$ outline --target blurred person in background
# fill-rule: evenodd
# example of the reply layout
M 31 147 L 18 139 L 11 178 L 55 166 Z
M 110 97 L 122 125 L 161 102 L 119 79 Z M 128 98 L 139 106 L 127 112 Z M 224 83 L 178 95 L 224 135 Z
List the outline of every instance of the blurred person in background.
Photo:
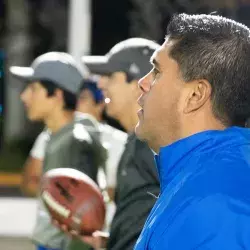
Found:
M 32 63 L 31 67 L 11 67 L 10 70 L 13 75 L 28 83 L 25 89 L 21 94 L 21 98 L 26 108 L 28 118 L 32 121 L 43 121 L 51 133 L 50 138 L 46 146 L 42 170 L 42 174 L 53 168 L 70 167 L 80 170 L 89 176 L 96 182 L 97 178 L 98 167 L 105 163 L 106 157 L 105 150 L 101 145 L 99 138 L 99 132 L 95 124 L 90 122 L 86 125 L 84 120 L 76 121 L 74 114 L 77 102 L 77 95 L 83 76 L 72 57 L 65 53 L 51 52 L 40 56 Z M 40 198 L 36 224 L 33 236 L 33 240 L 39 250 L 47 249 L 64 249 L 69 240 L 67 236 L 55 227 L 51 222 L 51 218 L 43 204 Z M 91 125 L 91 131 L 86 129 Z
M 114 192 L 116 185 L 116 173 L 118 164 L 121 156 L 124 150 L 124 146 L 126 142 L 127 138 L 127 134 L 103 122 L 103 114 L 105 106 L 104 97 L 102 90 L 98 86 L 98 80 L 85 79 L 82 83 L 79 93 L 78 98 L 76 112 L 75 111 L 76 118 L 83 119 L 90 119 L 94 124 L 95 122 L 100 129 L 100 133 L 101 141 L 103 145 L 107 150 L 108 155 L 105 169 L 107 185 L 109 197 L 113 200 L 114 198 Z
M 106 56 L 97 56 L 83 57 L 83 61 L 89 69 L 92 74 L 96 74 L 102 76 L 98 82 L 100 87 L 104 92 L 106 99 L 108 115 L 118 120 L 125 129 L 129 135 L 126 143 L 124 152 L 119 163 L 117 174 L 117 184 L 115 194 L 116 212 L 112 222 L 109 237 L 101 232 L 95 232 L 92 237 L 81 237 L 83 241 L 87 242 L 97 249 L 103 247 L 112 250 L 131 250 L 133 248 L 147 217 L 156 201 L 156 197 L 159 193 L 159 183 L 157 171 L 154 164 L 153 153 L 145 143 L 140 141 L 135 137 L 134 128 L 138 121 L 137 113 L 138 107 L 137 100 L 141 92 L 137 86 L 137 80 L 149 71 L 151 67 L 149 61 L 153 51 L 160 46 L 152 41 L 140 38 L 133 38 L 121 42 L 114 46 Z
M 98 88 L 96 80 L 89 79 L 85 79 L 82 83 L 79 91 L 75 115 L 76 119 L 82 120 L 83 119 L 88 120 L 96 125 L 96 127 L 99 127 L 100 137 L 101 142 L 107 151 L 107 160 L 104 169 L 99 167 L 98 178 L 98 182 L 101 188 L 108 191 L 109 198 L 106 202 L 106 217 L 104 229 L 109 230 L 110 224 L 114 214 L 115 206 L 113 201 L 114 197 L 114 190 L 116 186 L 116 174 L 119 161 L 120 157 L 124 150 L 124 146 L 127 138 L 127 134 L 104 123 L 102 117 L 105 106 L 104 100 L 104 96 L 102 90 Z M 83 241 L 74 239 L 76 240 L 69 241 L 67 249 L 77 250 L 78 249 L 82 249 Z

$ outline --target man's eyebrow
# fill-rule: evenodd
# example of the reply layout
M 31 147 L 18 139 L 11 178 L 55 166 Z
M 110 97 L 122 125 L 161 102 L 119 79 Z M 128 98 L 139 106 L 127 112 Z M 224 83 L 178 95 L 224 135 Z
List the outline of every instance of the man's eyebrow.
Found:
M 150 62 L 152 65 L 159 69 L 160 69 L 160 65 L 159 64 L 156 60 L 155 58 L 151 57 Z

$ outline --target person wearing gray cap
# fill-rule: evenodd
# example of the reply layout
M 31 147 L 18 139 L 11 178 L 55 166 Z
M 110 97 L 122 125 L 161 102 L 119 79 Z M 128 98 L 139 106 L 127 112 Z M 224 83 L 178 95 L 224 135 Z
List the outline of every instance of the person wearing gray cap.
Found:
M 99 81 L 99 86 L 103 89 L 106 99 L 108 115 L 118 120 L 129 134 L 123 155 L 121 157 L 117 173 L 117 185 L 115 195 L 116 211 L 111 226 L 109 238 L 102 232 L 95 232 L 92 237 L 84 236 L 80 238 L 84 241 L 87 242 L 97 249 L 101 247 L 107 247 L 108 250 L 132 250 L 139 236 L 147 217 L 156 201 L 156 197 L 159 193 L 159 181 L 157 171 L 154 164 L 153 154 L 147 145 L 136 138 L 134 132 L 135 126 L 138 121 L 137 113 L 138 108 L 137 99 L 140 94 L 140 90 L 137 86 L 137 80 L 150 71 L 151 67 L 149 60 L 155 50 L 160 46 L 152 41 L 140 38 L 132 38 L 121 42 L 114 46 L 106 56 L 85 56 L 82 58 L 83 62 L 89 69 L 92 74 L 102 75 Z
M 40 56 L 32 63 L 31 67 L 18 67 L 14 66 L 9 69 L 13 75 L 27 83 L 25 90 L 21 93 L 21 98 L 26 108 L 28 118 L 33 121 L 43 121 L 51 133 L 50 139 L 47 144 L 43 166 L 43 173 L 54 168 L 69 167 L 77 169 L 85 173 L 96 182 L 98 167 L 106 162 L 106 153 L 100 142 L 98 126 L 86 119 L 78 120 L 74 120 L 74 113 L 76 106 L 78 90 L 83 79 L 83 75 L 72 57 L 66 53 L 54 52 L 50 52 Z M 39 250 L 61 249 L 65 249 L 68 242 L 69 238 L 51 223 L 51 219 L 40 198 L 39 202 L 36 225 L 33 236 L 33 240 Z

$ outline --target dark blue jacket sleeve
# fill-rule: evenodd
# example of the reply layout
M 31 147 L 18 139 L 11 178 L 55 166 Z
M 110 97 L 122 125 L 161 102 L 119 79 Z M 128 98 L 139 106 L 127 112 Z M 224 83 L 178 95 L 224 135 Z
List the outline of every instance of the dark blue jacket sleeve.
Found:
M 250 250 L 250 212 L 249 201 L 241 201 L 233 198 L 220 195 L 215 195 L 203 198 L 191 202 L 180 210 L 173 218 L 171 224 L 167 226 L 159 228 L 158 235 L 158 240 L 151 245 L 149 249 L 190 250 L 239 250 L 241 249 Z

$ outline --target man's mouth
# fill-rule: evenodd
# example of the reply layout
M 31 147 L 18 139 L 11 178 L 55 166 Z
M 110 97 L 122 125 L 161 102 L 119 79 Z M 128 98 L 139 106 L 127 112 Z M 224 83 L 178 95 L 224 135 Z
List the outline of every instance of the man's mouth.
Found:
M 139 117 L 143 115 L 143 108 L 142 108 L 138 110 L 137 113 L 137 114 Z

